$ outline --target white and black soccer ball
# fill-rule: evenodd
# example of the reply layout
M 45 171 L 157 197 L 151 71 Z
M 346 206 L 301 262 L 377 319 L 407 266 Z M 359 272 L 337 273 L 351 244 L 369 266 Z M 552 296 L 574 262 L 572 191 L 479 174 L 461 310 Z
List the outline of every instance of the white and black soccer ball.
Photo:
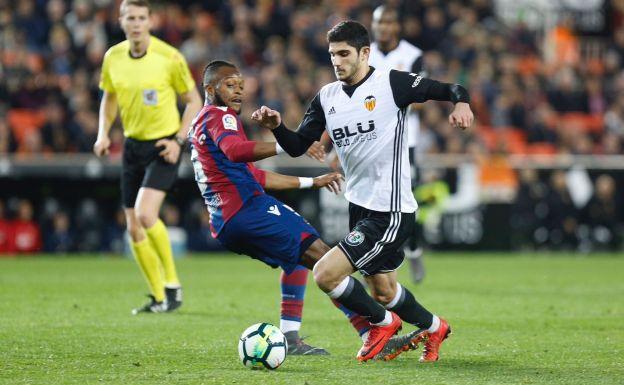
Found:
M 247 367 L 254 369 L 260 369 L 265 368 L 271 370 L 278 368 L 285 360 L 288 348 L 286 338 L 279 328 L 269 323 L 259 323 L 251 326 L 244 331 L 240 338 L 238 346 L 239 356 L 243 364 Z

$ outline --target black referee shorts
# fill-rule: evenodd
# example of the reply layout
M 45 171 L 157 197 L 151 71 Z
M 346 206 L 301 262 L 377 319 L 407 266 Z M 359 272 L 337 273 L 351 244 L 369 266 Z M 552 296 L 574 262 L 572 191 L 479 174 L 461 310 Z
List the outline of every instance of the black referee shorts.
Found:
M 349 225 L 352 230 L 338 245 L 347 256 L 353 266 L 366 276 L 394 271 L 401 265 L 404 259 L 403 244 L 410 236 L 414 230 L 415 222 L 415 213 L 387 212 L 379 212 L 370 210 L 349 202 Z
M 142 141 L 130 138 L 126 138 L 124 143 L 122 169 L 121 186 L 123 204 L 125 208 L 133 208 L 140 188 L 147 187 L 167 192 L 172 188 L 176 180 L 181 157 L 181 155 L 176 164 L 172 164 L 165 161 L 158 153 L 164 148 L 154 146 L 159 139 L 154 140 Z

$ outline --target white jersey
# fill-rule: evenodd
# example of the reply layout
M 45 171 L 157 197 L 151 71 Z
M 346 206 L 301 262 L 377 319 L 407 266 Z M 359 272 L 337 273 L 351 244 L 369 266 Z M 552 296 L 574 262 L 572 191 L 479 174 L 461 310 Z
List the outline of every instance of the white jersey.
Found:
M 417 73 L 421 72 L 422 68 L 421 62 L 422 58 L 422 50 L 402 39 L 401 39 L 397 47 L 386 54 L 383 53 L 376 42 L 372 43 L 370 48 L 369 65 L 379 70 L 386 71 L 395 70 L 412 72 Z M 407 142 L 409 147 L 415 147 L 417 143 L 417 138 L 420 127 L 419 117 L 417 111 L 410 110 L 407 116 Z
M 336 150 L 345 173 L 346 183 L 345 198 L 352 203 L 374 211 L 412 213 L 418 208 L 411 189 L 410 166 L 408 156 L 408 148 L 405 138 L 405 118 L 407 107 L 413 102 L 424 102 L 427 90 L 433 81 L 409 72 L 375 70 L 371 69 L 366 77 L 357 84 L 348 87 L 338 80 L 323 87 L 311 103 L 297 132 L 302 136 L 311 140 L 318 140 L 323 130 L 327 130 Z

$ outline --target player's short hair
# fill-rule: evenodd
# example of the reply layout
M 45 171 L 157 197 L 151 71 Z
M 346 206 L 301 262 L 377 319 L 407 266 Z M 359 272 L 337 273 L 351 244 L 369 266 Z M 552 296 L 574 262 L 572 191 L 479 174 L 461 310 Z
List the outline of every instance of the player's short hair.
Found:
M 120 15 L 124 15 L 126 7 L 131 6 L 129 5 L 140 7 L 146 7 L 148 10 L 150 14 L 151 12 L 151 6 L 149 0 L 123 0 L 120 5 Z
M 205 87 L 211 83 L 214 79 L 215 74 L 220 68 L 224 67 L 228 67 L 237 68 L 236 65 L 230 62 L 222 60 L 214 60 L 207 64 L 203 72 L 203 87 Z
M 327 34 L 327 40 L 329 43 L 334 42 L 345 42 L 356 49 L 359 54 L 361 47 L 370 46 L 370 39 L 368 31 L 365 26 L 356 21 L 348 20 L 347 21 L 343 21 L 334 26 Z

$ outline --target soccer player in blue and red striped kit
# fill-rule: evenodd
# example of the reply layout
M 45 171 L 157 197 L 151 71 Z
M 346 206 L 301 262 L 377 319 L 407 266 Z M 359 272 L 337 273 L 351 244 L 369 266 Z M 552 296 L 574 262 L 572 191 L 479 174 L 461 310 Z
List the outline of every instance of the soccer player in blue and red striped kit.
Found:
M 210 214 L 210 224 L 212 236 L 220 241 L 229 250 L 258 259 L 273 267 L 282 267 L 281 281 L 282 297 L 280 327 L 289 342 L 289 354 L 311 355 L 316 354 L 327 354 L 326 350 L 302 342 L 299 336 L 308 271 L 330 248 L 320 239 L 316 230 L 295 211 L 264 192 L 264 188 L 275 190 L 326 187 L 335 192 L 339 190 L 342 176 L 336 172 L 313 178 L 302 178 L 278 174 L 256 168 L 252 162 L 276 155 L 282 150 L 275 142 L 257 142 L 248 140 L 238 115 L 241 107 L 244 82 L 240 72 L 233 64 L 223 61 L 213 61 L 204 69 L 203 84 L 206 94 L 206 103 L 194 121 L 189 134 L 195 177 Z M 365 336 L 370 326 L 367 320 L 335 303 L 347 316 L 358 333 Z

